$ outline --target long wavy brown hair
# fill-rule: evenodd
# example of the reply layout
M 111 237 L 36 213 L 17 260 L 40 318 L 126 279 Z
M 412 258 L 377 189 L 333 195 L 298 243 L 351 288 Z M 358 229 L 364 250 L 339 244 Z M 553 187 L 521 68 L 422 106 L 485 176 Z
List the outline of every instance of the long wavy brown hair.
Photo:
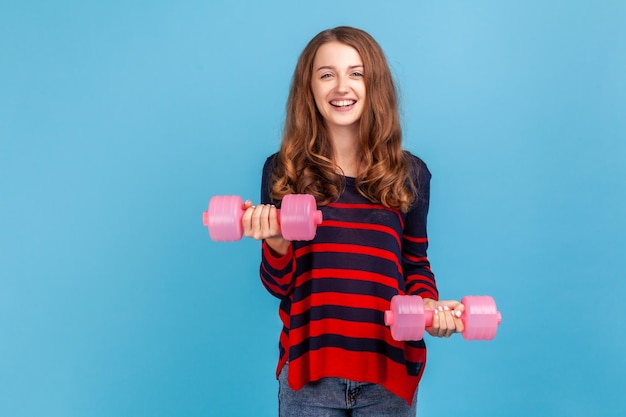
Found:
M 317 51 L 321 45 L 334 41 L 353 47 L 360 55 L 363 62 L 366 93 L 366 102 L 359 123 L 359 171 L 356 178 L 357 191 L 370 201 L 403 211 L 408 211 L 416 195 L 416 186 L 411 179 L 411 164 L 402 148 L 402 137 L 396 88 L 382 48 L 367 32 L 355 28 L 342 26 L 320 32 L 312 39 L 301 53 L 294 72 L 286 109 L 286 118 L 281 146 L 273 173 L 272 199 L 278 200 L 290 193 L 311 193 L 321 206 L 337 199 L 345 186 L 345 180 L 333 158 L 333 147 L 323 119 L 316 106 L 311 87 L 314 59 Z

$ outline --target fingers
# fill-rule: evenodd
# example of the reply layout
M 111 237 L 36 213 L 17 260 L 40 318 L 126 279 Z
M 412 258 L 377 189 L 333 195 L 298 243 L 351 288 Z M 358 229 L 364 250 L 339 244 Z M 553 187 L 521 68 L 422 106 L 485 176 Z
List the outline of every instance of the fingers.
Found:
M 244 236 L 259 240 L 264 238 L 264 235 L 269 227 L 269 208 L 265 205 L 252 206 L 247 203 L 243 206 L 247 208 L 242 217 L 244 232 Z
M 459 301 L 453 300 L 440 300 L 436 302 L 437 306 L 446 307 L 450 310 L 453 310 L 462 305 Z
M 280 235 L 280 228 L 278 223 L 277 210 L 275 206 L 262 204 L 255 206 L 249 201 L 244 202 L 244 213 L 242 217 L 242 221 L 244 233 L 245 236 L 258 240 L 260 240 Z
M 449 338 L 455 331 L 455 322 L 449 307 L 445 306 L 439 306 L 434 310 L 433 319 L 433 331 L 432 335 L 438 337 L 444 337 Z
M 460 318 L 465 308 L 463 304 L 457 301 L 438 301 L 433 309 L 433 321 L 432 325 L 428 330 L 429 334 L 436 337 L 448 337 L 457 332 L 462 332 L 464 328 L 463 322 Z

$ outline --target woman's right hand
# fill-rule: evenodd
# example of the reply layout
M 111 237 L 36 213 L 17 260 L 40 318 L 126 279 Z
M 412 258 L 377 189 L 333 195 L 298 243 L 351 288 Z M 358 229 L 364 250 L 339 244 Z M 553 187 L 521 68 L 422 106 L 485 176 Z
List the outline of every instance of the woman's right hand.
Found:
M 424 309 L 431 310 L 434 312 L 432 326 L 425 329 L 431 336 L 438 337 L 449 337 L 454 333 L 465 331 L 463 322 L 460 318 L 465 308 L 463 304 L 455 300 L 442 300 L 436 301 L 429 298 L 424 298 Z
M 254 206 L 249 199 L 244 204 L 243 209 L 245 210 L 242 219 L 244 236 L 252 238 L 256 240 L 265 240 L 268 246 L 277 254 L 282 256 L 286 254 L 290 243 L 290 241 L 284 239 L 281 234 L 280 225 L 278 221 L 278 209 L 273 205 L 262 204 Z

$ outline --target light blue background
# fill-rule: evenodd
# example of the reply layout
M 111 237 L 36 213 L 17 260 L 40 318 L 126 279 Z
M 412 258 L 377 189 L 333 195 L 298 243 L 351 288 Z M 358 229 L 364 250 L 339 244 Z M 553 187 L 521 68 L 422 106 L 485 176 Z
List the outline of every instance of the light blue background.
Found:
M 346 24 L 367 29 L 384 47 L 401 91 L 405 147 L 424 158 L 433 173 L 429 255 L 444 299 L 471 294 L 493 294 L 503 315 L 503 324 L 493 342 L 466 342 L 458 335 L 448 340 L 429 340 L 429 363 L 420 388 L 419 416 L 626 416 L 624 272 L 626 237 L 626 1 L 314 1 L 69 1 L 57 2 L 4 0 L 0 8 L 0 417 L 50 416 L 276 416 L 277 302 L 261 287 L 258 277 L 259 242 L 217 243 L 210 241 L 200 219 L 211 195 L 234 194 L 258 200 L 261 163 L 279 144 L 289 82 L 298 55 L 310 38 L 325 28 Z

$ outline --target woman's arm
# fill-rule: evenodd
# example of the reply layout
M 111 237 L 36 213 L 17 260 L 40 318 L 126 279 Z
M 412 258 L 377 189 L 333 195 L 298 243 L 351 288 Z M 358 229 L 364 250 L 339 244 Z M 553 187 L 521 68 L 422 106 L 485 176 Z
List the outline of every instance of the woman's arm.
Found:
M 429 207 L 431 174 L 424 163 L 415 158 L 414 163 L 414 181 L 418 190 L 417 200 L 407 214 L 405 218 L 402 240 L 402 263 L 407 295 L 416 295 L 434 300 L 438 300 L 438 292 L 434 274 L 431 270 L 427 254 L 428 245 L 427 224 L 427 218 Z
M 271 187 L 270 182 L 276 155 L 267 158 L 263 168 L 261 192 L 261 204 L 255 207 L 249 202 L 245 203 L 246 211 L 243 216 L 244 232 L 247 236 L 262 240 L 262 258 L 260 268 L 260 277 L 263 285 L 274 296 L 281 299 L 289 295 L 293 287 L 293 274 L 295 270 L 295 259 L 293 255 L 293 244 L 281 236 L 277 215 L 277 210 L 270 196 Z
M 415 180 L 418 185 L 419 195 L 418 200 L 406 216 L 403 237 L 403 268 L 405 280 L 406 293 L 410 295 L 417 295 L 423 298 L 425 309 L 434 311 L 432 326 L 426 329 L 433 337 L 449 337 L 456 332 L 462 332 L 464 328 L 460 316 L 464 310 L 463 304 L 454 300 L 439 301 L 437 285 L 427 255 L 428 242 L 427 231 L 427 217 L 429 208 L 431 175 L 426 165 L 417 159 L 415 168 L 416 176 Z

